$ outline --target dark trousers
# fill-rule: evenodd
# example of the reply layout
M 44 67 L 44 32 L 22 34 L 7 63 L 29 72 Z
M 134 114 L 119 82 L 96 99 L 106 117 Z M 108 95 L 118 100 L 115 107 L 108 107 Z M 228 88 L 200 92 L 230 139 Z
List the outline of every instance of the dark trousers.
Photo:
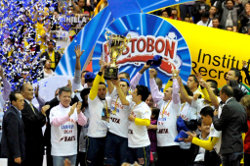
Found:
M 128 158 L 128 162 L 132 164 L 136 161 L 139 164 L 143 166 L 149 166 L 150 162 L 150 146 L 146 146 L 148 147 L 134 148 L 128 148 L 128 151 L 127 156 Z
M 250 154 L 248 153 L 244 153 L 244 166 L 250 166 Z
M 43 164 L 43 154 L 35 153 L 31 154 L 27 153 L 29 154 L 26 154 L 26 158 L 23 164 L 23 165 L 28 166 L 42 166 Z
M 53 166 L 53 159 L 51 155 L 51 146 L 47 146 L 46 149 L 46 156 L 47 162 L 47 166 Z
M 104 154 L 105 142 L 105 138 L 107 137 L 99 138 L 94 138 L 88 137 L 87 140 L 87 153 L 86 162 L 87 166 L 102 166 L 104 161 Z
M 158 166 L 182 166 L 180 161 L 181 157 L 180 154 L 180 150 L 179 146 L 169 146 L 167 147 L 157 147 L 158 160 L 157 165 Z
M 185 5 L 181 4 L 179 5 L 180 11 L 180 16 L 183 21 L 187 15 L 188 13 L 189 17 L 193 17 L 192 16 L 193 5 Z
M 127 161 L 127 155 L 128 143 L 128 139 L 126 138 L 121 137 L 109 132 L 108 133 L 106 138 L 105 147 L 105 153 L 104 161 L 105 165 L 109 165 L 116 166 L 114 165 L 121 166 L 122 164 L 122 163 Z
M 222 156 L 222 165 L 225 166 L 240 166 L 240 162 L 243 156 L 243 153 L 241 152 L 234 152 L 236 153 L 224 154 Z
M 86 152 L 78 152 L 76 162 L 76 166 L 78 166 L 80 163 L 80 166 L 86 166 Z

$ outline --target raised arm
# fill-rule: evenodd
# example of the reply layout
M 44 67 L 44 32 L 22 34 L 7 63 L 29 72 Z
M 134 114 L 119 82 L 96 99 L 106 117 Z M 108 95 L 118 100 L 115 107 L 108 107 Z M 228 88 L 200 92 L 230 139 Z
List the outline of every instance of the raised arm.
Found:
M 142 69 L 131 79 L 130 86 L 131 89 L 134 90 L 138 84 L 140 80 L 142 75 L 150 66 L 145 63 Z
M 120 84 L 119 80 L 114 80 L 112 81 L 116 88 L 117 92 L 122 104 L 125 105 L 129 105 L 130 104 L 128 100 L 127 101 L 126 96 L 122 90 L 120 86 Z
M 3 82 L 3 94 L 2 95 L 4 100 L 7 101 L 9 99 L 9 95 L 11 92 L 11 86 L 4 74 L 3 71 L 3 69 L 0 65 L 0 77 L 2 78 Z
M 80 58 L 84 52 L 84 50 L 81 51 L 80 49 L 80 45 L 78 45 L 76 46 L 74 52 L 75 50 L 76 59 L 75 70 L 74 77 L 72 85 L 72 91 L 74 91 L 80 88 L 81 78 L 81 67 Z
M 177 77 L 177 78 L 179 86 L 180 86 L 180 92 L 184 99 L 190 104 L 192 103 L 193 99 L 193 97 L 188 95 L 188 94 L 182 82 L 182 80 L 180 76 Z
M 217 97 L 212 90 L 204 80 L 198 81 L 200 82 L 200 86 L 201 84 L 204 88 L 205 89 L 207 90 L 208 94 L 212 104 L 213 106 L 214 104 L 215 108 L 218 108 L 219 106 L 219 102 Z
M 102 77 L 104 70 L 106 67 L 107 65 L 104 61 L 101 65 L 100 71 L 98 73 L 95 78 L 93 82 L 93 84 L 90 90 L 89 97 L 91 100 L 94 100 L 97 95 L 98 91 L 98 88 L 99 84 L 103 78 Z
M 114 90 L 114 86 L 111 80 L 107 80 L 108 89 L 109 95 L 112 94 L 113 90 Z
M 245 73 L 248 85 L 250 85 L 250 76 L 248 70 L 248 66 L 246 61 L 244 61 L 242 62 L 243 68 L 242 69 L 244 72 Z
M 160 92 L 155 80 L 154 73 L 155 75 L 155 69 L 150 69 L 149 73 L 150 75 L 150 89 L 152 97 L 155 103 L 156 103 L 163 99 L 164 95 Z
M 179 79 L 181 80 L 179 76 L 179 71 L 177 70 L 173 70 L 173 75 L 172 79 L 173 77 L 173 82 L 172 95 L 172 99 L 174 104 L 177 104 L 181 102 L 180 99 L 179 90 L 180 92 L 180 86 L 178 82 L 178 78 Z

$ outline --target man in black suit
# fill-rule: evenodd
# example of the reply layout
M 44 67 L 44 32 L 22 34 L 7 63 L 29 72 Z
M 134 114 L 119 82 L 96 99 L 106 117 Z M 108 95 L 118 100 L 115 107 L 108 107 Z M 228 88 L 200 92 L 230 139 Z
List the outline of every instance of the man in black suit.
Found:
M 28 83 L 24 83 L 22 87 L 21 88 L 21 94 L 24 96 L 25 100 L 24 108 L 22 111 L 22 117 L 24 124 L 25 128 L 26 142 L 26 156 L 25 165 L 30 166 L 42 166 L 43 162 L 44 147 L 43 138 L 42 127 L 45 125 L 46 121 L 46 111 L 49 107 L 48 106 L 44 106 L 41 111 L 38 111 L 37 109 L 31 102 L 33 98 L 33 89 L 32 85 Z
M 222 113 L 219 119 L 218 117 L 218 113 L 216 110 L 214 113 L 213 123 L 216 130 L 222 131 L 222 143 L 220 151 L 221 155 L 222 153 L 222 158 L 223 166 L 240 166 L 240 161 L 243 156 L 243 149 L 242 132 L 246 132 L 248 131 L 247 120 L 247 115 L 242 105 L 236 101 L 234 97 L 233 96 L 233 88 L 228 85 L 226 85 L 221 89 L 220 94 L 221 101 L 225 103 L 225 104 L 222 109 Z
M 22 161 L 24 160 L 25 154 L 25 138 L 23 121 L 21 116 L 21 111 L 24 107 L 24 97 L 18 92 L 12 92 L 9 97 L 10 101 L 12 105 L 11 106 L 4 115 L 3 120 L 3 130 L 1 143 L 2 145 L 1 147 L 2 153 L 1 155 L 8 158 L 8 165 L 11 166 L 17 166 L 22 165 Z

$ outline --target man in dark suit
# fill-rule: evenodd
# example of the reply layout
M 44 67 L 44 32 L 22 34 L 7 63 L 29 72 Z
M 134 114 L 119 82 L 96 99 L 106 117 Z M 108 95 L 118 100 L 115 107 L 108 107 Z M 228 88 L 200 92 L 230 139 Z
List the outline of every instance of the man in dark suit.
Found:
M 32 85 L 28 83 L 24 83 L 22 87 L 21 88 L 21 94 L 24 96 L 25 100 L 24 108 L 22 111 L 22 117 L 24 124 L 25 128 L 26 142 L 26 158 L 25 165 L 30 166 L 42 166 L 43 161 L 44 147 L 42 129 L 46 122 L 46 115 L 45 113 L 48 108 L 44 109 L 45 105 L 40 112 L 35 107 L 31 102 L 33 98 L 33 89 Z
M 24 160 L 25 154 L 25 138 L 23 121 L 21 116 L 21 111 L 24 107 L 24 97 L 18 92 L 12 92 L 9 97 L 12 105 L 11 106 L 4 115 L 3 120 L 3 131 L 1 143 L 2 145 L 1 147 L 2 153 L 1 155 L 8 158 L 8 165 L 11 166 L 17 166 L 22 165 L 22 161 Z
M 213 123 L 216 130 L 222 131 L 222 143 L 220 151 L 221 155 L 222 153 L 222 158 L 223 166 L 240 166 L 240 161 L 243 156 L 243 143 L 241 134 L 248 131 L 247 120 L 247 115 L 242 105 L 236 101 L 234 97 L 233 88 L 228 85 L 226 85 L 221 89 L 220 94 L 221 99 L 225 104 L 222 109 L 222 113 L 219 119 L 218 116 L 218 111 L 214 112 L 214 114 Z

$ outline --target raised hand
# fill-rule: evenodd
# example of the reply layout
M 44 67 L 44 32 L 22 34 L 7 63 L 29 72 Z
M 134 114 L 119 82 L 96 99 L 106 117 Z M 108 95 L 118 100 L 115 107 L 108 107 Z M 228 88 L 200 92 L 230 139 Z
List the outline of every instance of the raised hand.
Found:
M 150 78 L 155 78 L 157 74 L 157 71 L 155 69 L 151 68 L 149 71 Z
M 74 103 L 70 109 L 69 113 L 68 114 L 69 117 L 73 114 L 75 109 L 77 105 L 77 103 Z
M 72 90 L 72 84 L 70 80 L 68 80 L 68 84 L 66 86 Z
M 180 71 L 176 69 L 172 70 L 172 72 L 173 78 L 177 78 L 179 75 L 179 73 Z
M 44 105 L 41 110 L 41 113 L 46 116 L 46 112 L 50 107 L 50 105 Z
M 245 67 L 247 67 L 247 61 L 243 60 L 242 62 L 242 66 Z
M 100 71 L 103 72 L 106 67 L 109 66 L 109 63 L 107 63 L 102 60 L 100 60 L 99 63 L 100 67 L 101 65 Z
M 38 84 L 35 88 L 34 93 L 35 93 L 35 97 L 38 97 L 39 95 L 39 86 Z
M 18 164 L 21 164 L 22 160 L 21 161 L 21 157 L 16 157 L 18 158 L 14 158 L 14 162 Z
M 119 83 L 120 83 L 119 80 L 111 80 L 112 84 L 116 86 L 116 87 L 120 86 Z
M 81 108 L 82 104 L 79 100 L 76 107 L 77 109 L 77 110 L 78 115 L 81 111 Z
M 86 50 L 82 50 L 81 52 L 80 45 L 77 45 L 74 50 L 76 55 L 76 58 L 80 58 L 81 56 L 85 51 Z

